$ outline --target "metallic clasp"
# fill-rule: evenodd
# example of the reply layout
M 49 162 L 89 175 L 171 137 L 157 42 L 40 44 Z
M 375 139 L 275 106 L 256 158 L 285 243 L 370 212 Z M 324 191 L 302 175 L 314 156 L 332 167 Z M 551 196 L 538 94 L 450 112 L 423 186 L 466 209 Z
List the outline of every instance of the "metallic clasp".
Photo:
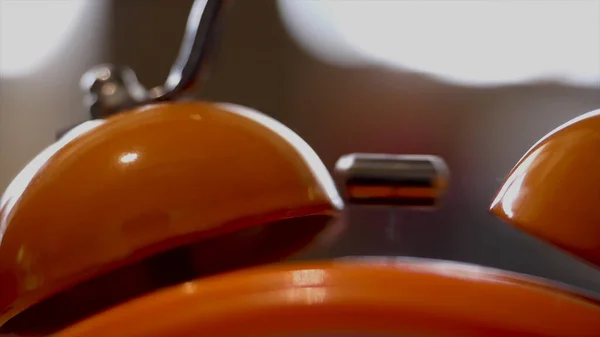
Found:
M 348 203 L 353 204 L 376 205 L 415 207 L 432 207 L 436 206 L 445 193 L 448 183 L 449 172 L 447 166 L 442 158 L 431 155 L 401 155 L 379 154 L 350 154 L 341 157 L 336 164 L 335 171 L 342 181 L 341 189 Z

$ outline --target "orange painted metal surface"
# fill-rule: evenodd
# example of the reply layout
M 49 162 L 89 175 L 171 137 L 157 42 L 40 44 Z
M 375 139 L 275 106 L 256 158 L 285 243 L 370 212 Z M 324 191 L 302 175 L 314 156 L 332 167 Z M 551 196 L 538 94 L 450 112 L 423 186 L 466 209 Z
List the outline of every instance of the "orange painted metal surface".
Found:
M 191 281 L 133 301 L 89 319 L 58 333 L 56 337 L 138 337 L 186 337 L 198 335 L 229 337 L 259 336 L 268 337 L 339 334 L 346 333 L 356 336 L 360 335 L 461 337 L 480 336 L 492 337 L 519 336 L 553 337 L 570 336 L 600 336 L 600 306 L 586 300 L 522 277 L 497 271 L 448 263 L 444 264 L 410 263 L 380 264 L 353 262 L 327 262 L 295 265 L 276 265 L 234 272 L 197 281 Z
M 329 174 L 312 149 L 290 130 L 265 115 L 234 105 L 199 103 L 171 103 L 143 107 L 102 121 L 89 122 L 77 128 L 30 163 L 8 188 L 0 206 L 0 325 L 28 307 L 54 294 L 101 274 L 187 242 L 234 231 L 246 227 L 293 217 L 322 214 L 334 214 L 343 206 Z
M 563 125 L 550 133 L 531 148 L 512 170 L 491 206 L 491 212 L 511 224 L 533 235 L 600 267 L 600 208 L 598 204 L 600 200 L 600 118 L 600 109 L 581 116 Z
M 387 259 L 276 265 L 247 269 L 195 280 L 186 277 L 182 284 L 156 291 L 168 283 L 152 279 L 167 269 L 154 269 L 157 265 L 185 260 L 192 254 L 222 252 L 234 260 L 243 251 L 266 243 L 251 235 L 246 241 L 228 235 L 250 229 L 263 232 L 267 226 L 308 226 L 307 222 L 295 221 L 312 215 L 311 222 L 327 221 L 344 206 L 329 174 L 313 150 L 293 132 L 265 115 L 236 105 L 201 103 L 172 103 L 147 106 L 100 121 L 85 122 L 33 160 L 11 184 L 0 202 L 0 326 L 14 324 L 7 331 L 45 335 L 44 330 L 18 330 L 25 326 L 43 325 L 40 317 L 75 302 L 63 311 L 84 311 L 95 305 L 85 298 L 100 288 L 116 301 L 92 309 L 89 314 L 107 309 L 56 334 L 61 337 L 132 336 L 187 336 L 200 334 L 220 337 L 269 336 L 340 333 L 459 337 L 480 336 L 600 336 L 600 302 L 556 285 L 528 277 L 490 269 L 445 262 L 399 262 Z M 593 112 L 562 126 L 537 143 L 513 169 L 492 206 L 492 212 L 508 222 L 600 266 L 600 212 L 593 203 L 600 199 L 600 176 L 596 176 L 600 163 L 593 155 L 600 146 L 600 111 Z M 290 231 L 275 232 L 281 248 L 306 241 Z M 144 290 L 134 294 L 116 288 L 123 285 Z M 216 254 L 211 264 L 225 264 L 225 256 Z M 76 315 L 59 322 L 69 325 Z M 192 250 L 174 250 L 197 244 Z M 382 191 L 365 189 L 366 194 Z M 233 250 L 224 246 L 243 246 Z

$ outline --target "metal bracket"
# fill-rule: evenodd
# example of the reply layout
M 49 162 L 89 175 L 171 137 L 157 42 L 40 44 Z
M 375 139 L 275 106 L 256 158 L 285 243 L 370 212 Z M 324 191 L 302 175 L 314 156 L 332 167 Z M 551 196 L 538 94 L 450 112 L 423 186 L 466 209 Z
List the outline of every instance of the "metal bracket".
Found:
M 178 55 L 164 84 L 160 86 L 147 90 L 139 82 L 133 70 L 127 67 L 108 64 L 98 65 L 87 71 L 81 78 L 80 86 L 86 93 L 86 101 L 93 119 L 105 118 L 120 111 L 149 103 L 170 100 L 175 98 L 195 83 L 198 76 L 206 75 L 206 68 L 208 64 L 209 55 L 214 48 L 222 25 L 221 23 L 226 7 L 232 1 L 222 0 L 195 0 L 189 14 L 183 41 Z

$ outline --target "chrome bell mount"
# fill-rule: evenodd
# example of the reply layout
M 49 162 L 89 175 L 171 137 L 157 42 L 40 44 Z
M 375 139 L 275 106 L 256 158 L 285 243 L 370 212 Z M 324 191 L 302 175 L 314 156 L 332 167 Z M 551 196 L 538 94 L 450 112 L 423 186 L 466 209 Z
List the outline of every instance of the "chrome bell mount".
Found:
M 230 2 L 225 0 L 196 0 L 193 4 L 187 22 L 182 44 L 177 57 L 164 84 L 148 90 L 139 82 L 133 70 L 128 67 L 109 64 L 98 65 L 87 71 L 81 78 L 80 85 L 86 95 L 85 100 L 93 119 L 104 118 L 124 110 L 154 102 L 173 100 L 193 85 L 198 76 L 206 76 L 209 55 L 215 47 L 226 9 Z
M 164 85 L 147 90 L 139 81 L 134 71 L 128 67 L 108 64 L 99 65 L 87 71 L 81 78 L 81 87 L 86 92 L 85 101 L 93 119 L 103 119 L 124 110 L 155 102 L 174 100 L 186 90 L 193 86 L 200 75 L 206 81 L 209 55 L 215 48 L 223 20 L 224 14 L 231 1 L 221 0 L 195 0 L 190 11 L 181 47 Z M 342 194 L 350 205 L 374 205 L 432 209 L 438 204 L 446 189 L 448 180 L 448 168 L 441 157 L 429 155 L 357 154 L 343 155 L 336 164 L 335 171 Z

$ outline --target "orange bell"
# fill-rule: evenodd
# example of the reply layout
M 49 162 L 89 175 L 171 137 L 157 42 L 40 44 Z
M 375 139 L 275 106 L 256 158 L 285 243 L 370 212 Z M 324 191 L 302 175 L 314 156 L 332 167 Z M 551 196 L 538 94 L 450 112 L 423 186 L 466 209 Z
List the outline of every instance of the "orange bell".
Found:
M 596 204 L 600 198 L 600 160 L 595 155 L 600 149 L 600 109 L 583 115 L 570 121 L 551 132 L 534 145 L 512 170 L 491 206 L 492 213 L 531 234 L 600 267 L 600 209 Z
M 88 129 L 83 125 L 44 152 L 25 169 L 6 192 L 1 214 L 3 232 L 0 251 L 0 325 L 31 305 L 105 273 L 127 266 L 130 270 L 119 273 L 131 274 L 132 264 L 138 269 L 133 273 L 141 284 L 123 284 L 118 291 L 126 298 L 146 287 L 157 287 L 156 282 L 176 283 L 186 273 L 198 274 L 279 259 L 310 241 L 343 206 L 334 184 L 322 163 L 310 147 L 283 125 L 257 112 L 236 106 L 201 103 L 177 103 L 145 107 L 115 116 Z M 191 260 L 189 267 L 180 262 L 178 267 L 198 270 L 168 270 L 172 275 L 155 280 L 150 275 L 158 260 L 136 266 L 148 257 L 159 253 L 184 255 Z M 76 302 L 109 300 L 103 288 L 116 286 L 120 275 L 111 274 L 101 283 L 85 284 L 75 290 Z M 194 246 L 198 241 L 219 236 L 228 240 Z M 56 315 L 67 310 L 49 305 L 43 313 Z M 183 245 L 186 251 L 165 253 Z M 35 315 L 36 326 L 45 319 Z M 281 228 L 282 221 L 295 223 Z M 84 313 L 80 308 L 74 314 Z M 67 293 L 60 296 L 75 297 Z

